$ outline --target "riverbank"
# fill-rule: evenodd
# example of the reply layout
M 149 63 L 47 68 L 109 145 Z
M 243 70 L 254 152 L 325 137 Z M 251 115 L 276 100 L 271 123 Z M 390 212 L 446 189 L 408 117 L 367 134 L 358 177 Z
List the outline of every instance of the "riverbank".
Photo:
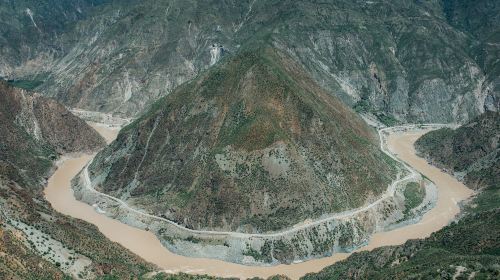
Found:
M 153 233 L 126 225 L 96 212 L 95 208 L 87 204 L 75 200 L 70 188 L 70 179 L 87 163 L 91 156 L 83 156 L 64 161 L 49 182 L 46 192 L 46 197 L 57 211 L 91 222 L 99 227 L 100 231 L 112 240 L 118 242 L 146 260 L 155 264 L 169 272 L 181 272 L 207 274 L 224 277 L 232 276 L 245 278 L 255 276 L 266 277 L 277 274 L 284 274 L 292 278 L 297 278 L 309 272 L 315 272 L 335 262 L 345 258 L 350 254 L 344 253 L 337 253 L 333 256 L 290 265 L 280 265 L 269 267 L 252 267 L 230 263 L 212 259 L 190 258 L 174 254 L 165 249 Z M 421 131 L 405 138 L 406 133 L 391 135 L 388 140 L 389 148 L 403 160 L 411 165 L 415 164 L 416 169 L 436 183 L 439 193 L 439 197 L 435 207 L 426 214 L 419 223 L 390 231 L 377 233 L 373 235 L 368 245 L 357 250 L 364 250 L 387 245 L 399 245 L 411 238 L 423 238 L 447 224 L 452 220 L 459 209 L 456 203 L 465 198 L 471 193 L 465 186 L 450 176 L 431 166 L 424 160 L 414 162 L 414 160 L 419 159 L 411 148 L 415 140 L 425 132 Z M 438 213 L 444 209 L 449 209 L 442 214 Z M 449 190 L 458 188 L 459 192 Z
M 431 182 L 422 178 L 419 173 L 402 163 L 390 153 L 387 147 L 387 137 L 395 128 L 379 130 L 380 148 L 389 157 L 393 158 L 395 167 L 399 169 L 398 175 L 383 194 L 368 201 L 364 206 L 337 213 L 325 213 L 320 217 L 302 222 L 291 227 L 274 232 L 254 233 L 218 231 L 188 228 L 166 218 L 151 214 L 124 201 L 95 189 L 95 182 L 88 168 L 92 163 L 88 164 L 72 183 L 76 199 L 94 206 L 99 212 L 129 225 L 152 232 L 159 238 L 162 245 L 175 254 L 191 257 L 217 259 L 228 262 L 257 266 L 269 266 L 302 262 L 334 255 L 340 253 L 350 252 L 367 244 L 374 233 L 386 231 L 417 222 L 423 214 L 432 208 L 437 198 L 436 188 Z M 419 183 L 425 188 L 425 197 L 419 205 L 412 209 L 407 209 L 407 202 L 404 194 L 407 184 L 412 182 Z

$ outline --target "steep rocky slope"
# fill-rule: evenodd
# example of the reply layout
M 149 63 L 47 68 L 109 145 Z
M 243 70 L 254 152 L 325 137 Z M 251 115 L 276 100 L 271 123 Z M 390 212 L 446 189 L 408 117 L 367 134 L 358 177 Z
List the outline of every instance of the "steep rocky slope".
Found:
M 155 104 L 146 115 L 122 130 L 115 142 L 97 156 L 90 168 L 93 183 L 100 190 L 122 199 L 157 216 L 165 216 L 191 228 L 218 229 L 258 232 L 282 229 L 309 218 L 316 218 L 325 213 L 331 213 L 359 207 L 373 200 L 386 190 L 396 173 L 395 162 L 380 151 L 375 132 L 341 102 L 324 91 L 293 62 L 282 54 L 269 48 L 263 48 L 244 52 L 225 61 Z
M 498 236 L 500 229 L 500 181 L 498 149 L 498 139 L 500 131 L 499 113 L 488 112 L 455 130 L 444 129 L 431 132 L 420 138 L 416 144 L 418 149 L 439 166 L 464 175 L 466 185 L 474 189 L 482 188 L 475 198 L 466 205 L 462 218 L 423 240 L 411 240 L 400 246 L 382 247 L 369 252 L 355 253 L 346 260 L 326 268 L 320 272 L 307 275 L 304 279 L 462 279 L 496 279 L 500 277 L 500 270 L 498 266 L 500 259 L 500 240 Z
M 75 152 L 87 152 L 96 151 L 105 145 L 104 139 L 84 122 L 66 110 L 65 107 L 52 100 L 46 98 L 37 94 L 32 94 L 20 89 L 14 88 L 0 81 L 0 130 L 2 134 L 0 138 L 0 163 L 1 169 L 17 179 L 18 184 L 25 181 L 24 185 L 30 185 L 31 187 L 40 186 L 44 178 L 48 176 L 54 160 L 58 158 L 60 154 Z
M 87 17 L 92 10 L 94 6 L 107 2 L 107 0 L 53 0 L 49 1 L 17 0 L 0 0 L 0 46 L 0 78 L 15 78 L 20 75 L 29 77 L 30 81 L 26 81 L 22 85 L 26 87 L 36 87 L 42 82 L 38 79 L 43 78 L 50 69 L 55 59 L 63 55 L 67 46 L 71 45 L 71 42 L 64 42 L 60 40 L 62 34 L 68 31 L 74 23 Z
M 402 121 L 437 121 L 441 122 L 464 121 L 483 112 L 485 107 L 491 110 L 498 110 L 498 25 L 499 1 L 487 0 L 475 1 L 473 7 L 465 1 L 352 1 L 342 0 L 326 2 L 322 1 L 169 1 L 148 0 L 144 1 L 114 1 L 100 6 L 99 10 L 87 14 L 58 39 L 64 47 L 55 60 L 39 56 L 41 61 L 50 61 L 46 76 L 32 77 L 35 68 L 13 74 L 10 78 L 39 80 L 45 82 L 38 88 L 69 106 L 133 116 L 182 83 L 191 79 L 218 61 L 222 56 L 235 54 L 246 44 L 270 43 L 287 52 L 308 71 L 322 87 L 359 111 L 374 114 L 387 123 Z
M 141 260 L 120 246 L 107 240 L 96 227 L 78 220 L 60 214 L 53 210 L 43 197 L 42 190 L 45 180 L 54 168 L 54 162 L 62 153 L 77 152 L 94 152 L 106 145 L 101 136 L 84 122 L 71 114 L 60 104 L 41 96 L 8 86 L 4 82 L 0 82 L 0 245 L 0 279 L 62 279 L 68 276 L 75 278 L 94 279 L 106 274 L 121 277 L 139 276 L 151 271 L 155 268 Z
M 469 51 L 475 59 L 482 70 L 485 74 L 485 79 L 483 82 L 483 87 L 486 91 L 485 107 L 492 111 L 497 111 L 500 106 L 500 97 L 498 93 L 500 86 L 500 60 L 497 58 L 500 57 L 500 17 L 498 1 L 483 0 L 479 1 L 455 0 L 445 0 L 443 5 L 446 18 L 451 25 L 460 30 L 474 37 L 476 41 L 468 46 Z

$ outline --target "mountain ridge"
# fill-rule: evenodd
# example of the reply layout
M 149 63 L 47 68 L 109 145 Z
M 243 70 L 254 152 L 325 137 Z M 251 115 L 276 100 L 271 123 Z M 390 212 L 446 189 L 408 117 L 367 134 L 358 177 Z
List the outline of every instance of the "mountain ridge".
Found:
M 7 170 L 17 170 L 18 184 L 25 180 L 28 185 L 40 186 L 52 167 L 52 161 L 57 159 L 62 154 L 76 152 L 92 152 L 105 145 L 104 139 L 84 122 L 69 112 L 61 105 L 56 102 L 38 94 L 29 92 L 9 86 L 7 83 L 0 81 L 0 101 L 3 105 L 0 109 L 0 128 L 4 132 L 0 140 L 1 146 L 0 151 L 1 157 L 0 161 Z M 34 155 L 37 160 L 33 160 Z
M 455 5 L 449 0 L 430 3 L 406 1 L 379 1 L 375 3 L 343 1 L 327 3 L 315 1 L 270 1 L 220 2 L 175 1 L 167 3 L 150 0 L 145 1 L 112 2 L 101 5 L 102 9 L 77 22 L 72 31 L 85 41 L 80 43 L 70 34 L 60 36 L 66 51 L 60 56 L 49 59 L 51 67 L 43 72 L 36 68 L 44 59 L 34 63 L 29 70 L 13 75 L 12 79 L 34 79 L 43 83 L 36 88 L 72 107 L 134 117 L 161 96 L 169 94 L 177 86 L 191 79 L 211 66 L 221 57 L 238 53 L 241 47 L 250 44 L 269 43 L 289 54 L 325 89 L 359 111 L 372 114 L 389 124 L 400 122 L 464 122 L 486 110 L 499 110 L 498 65 L 495 59 L 498 49 L 496 20 L 470 24 L 482 32 L 476 32 L 460 22 L 500 10 L 495 1 L 482 0 L 475 10 L 460 2 Z

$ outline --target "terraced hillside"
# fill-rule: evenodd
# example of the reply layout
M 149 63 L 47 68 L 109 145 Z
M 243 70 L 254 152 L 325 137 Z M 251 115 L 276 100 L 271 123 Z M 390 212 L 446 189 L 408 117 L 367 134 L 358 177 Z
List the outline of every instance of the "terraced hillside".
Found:
M 121 131 L 116 141 L 98 155 L 90 167 L 92 183 L 100 190 L 129 202 L 132 206 L 144 209 L 154 215 L 166 217 L 190 228 L 258 232 L 274 231 L 325 214 L 359 207 L 377 198 L 388 186 L 395 177 L 395 163 L 378 149 L 376 134 L 352 111 L 322 89 L 296 64 L 282 53 L 271 48 L 258 48 L 229 58 L 193 81 L 182 86 L 170 95 L 156 103 L 148 113 Z

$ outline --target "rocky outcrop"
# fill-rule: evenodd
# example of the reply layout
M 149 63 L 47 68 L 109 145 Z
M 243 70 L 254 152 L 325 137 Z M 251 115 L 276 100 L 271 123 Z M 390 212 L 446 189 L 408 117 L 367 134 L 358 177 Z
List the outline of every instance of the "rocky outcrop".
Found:
M 463 122 L 485 111 L 499 109 L 498 73 L 498 43 L 493 35 L 498 29 L 495 15 L 499 9 L 496 1 L 483 0 L 471 7 L 461 4 L 449 5 L 450 1 L 435 1 L 431 3 L 404 1 L 335 1 L 326 3 L 315 1 L 242 1 L 236 2 L 168 1 L 147 0 L 122 2 L 118 1 L 100 6 L 99 12 L 87 13 L 81 17 L 70 31 L 62 33 L 59 39 L 62 50 L 45 55 L 53 58 L 21 63 L 23 67 L 51 74 L 35 77 L 26 70 L 10 77 L 15 78 L 41 79 L 44 83 L 37 87 L 44 93 L 54 97 L 68 106 L 132 117 L 156 100 L 215 64 L 222 55 L 237 54 L 242 46 L 269 43 L 289 53 L 322 87 L 359 111 L 377 116 L 386 123 L 403 122 Z M 23 8 L 20 12 L 25 20 L 24 24 L 36 30 Z M 30 7 L 36 23 L 39 10 Z
M 0 165 L 12 175 L 24 182 L 31 187 L 38 186 L 51 169 L 53 161 L 57 159 L 62 153 L 85 152 L 90 153 L 98 150 L 105 145 L 104 139 L 83 121 L 67 111 L 65 107 L 53 100 L 46 98 L 35 93 L 30 93 L 24 90 L 11 87 L 4 82 L 0 82 L 0 128 L 2 135 L 0 139 Z

